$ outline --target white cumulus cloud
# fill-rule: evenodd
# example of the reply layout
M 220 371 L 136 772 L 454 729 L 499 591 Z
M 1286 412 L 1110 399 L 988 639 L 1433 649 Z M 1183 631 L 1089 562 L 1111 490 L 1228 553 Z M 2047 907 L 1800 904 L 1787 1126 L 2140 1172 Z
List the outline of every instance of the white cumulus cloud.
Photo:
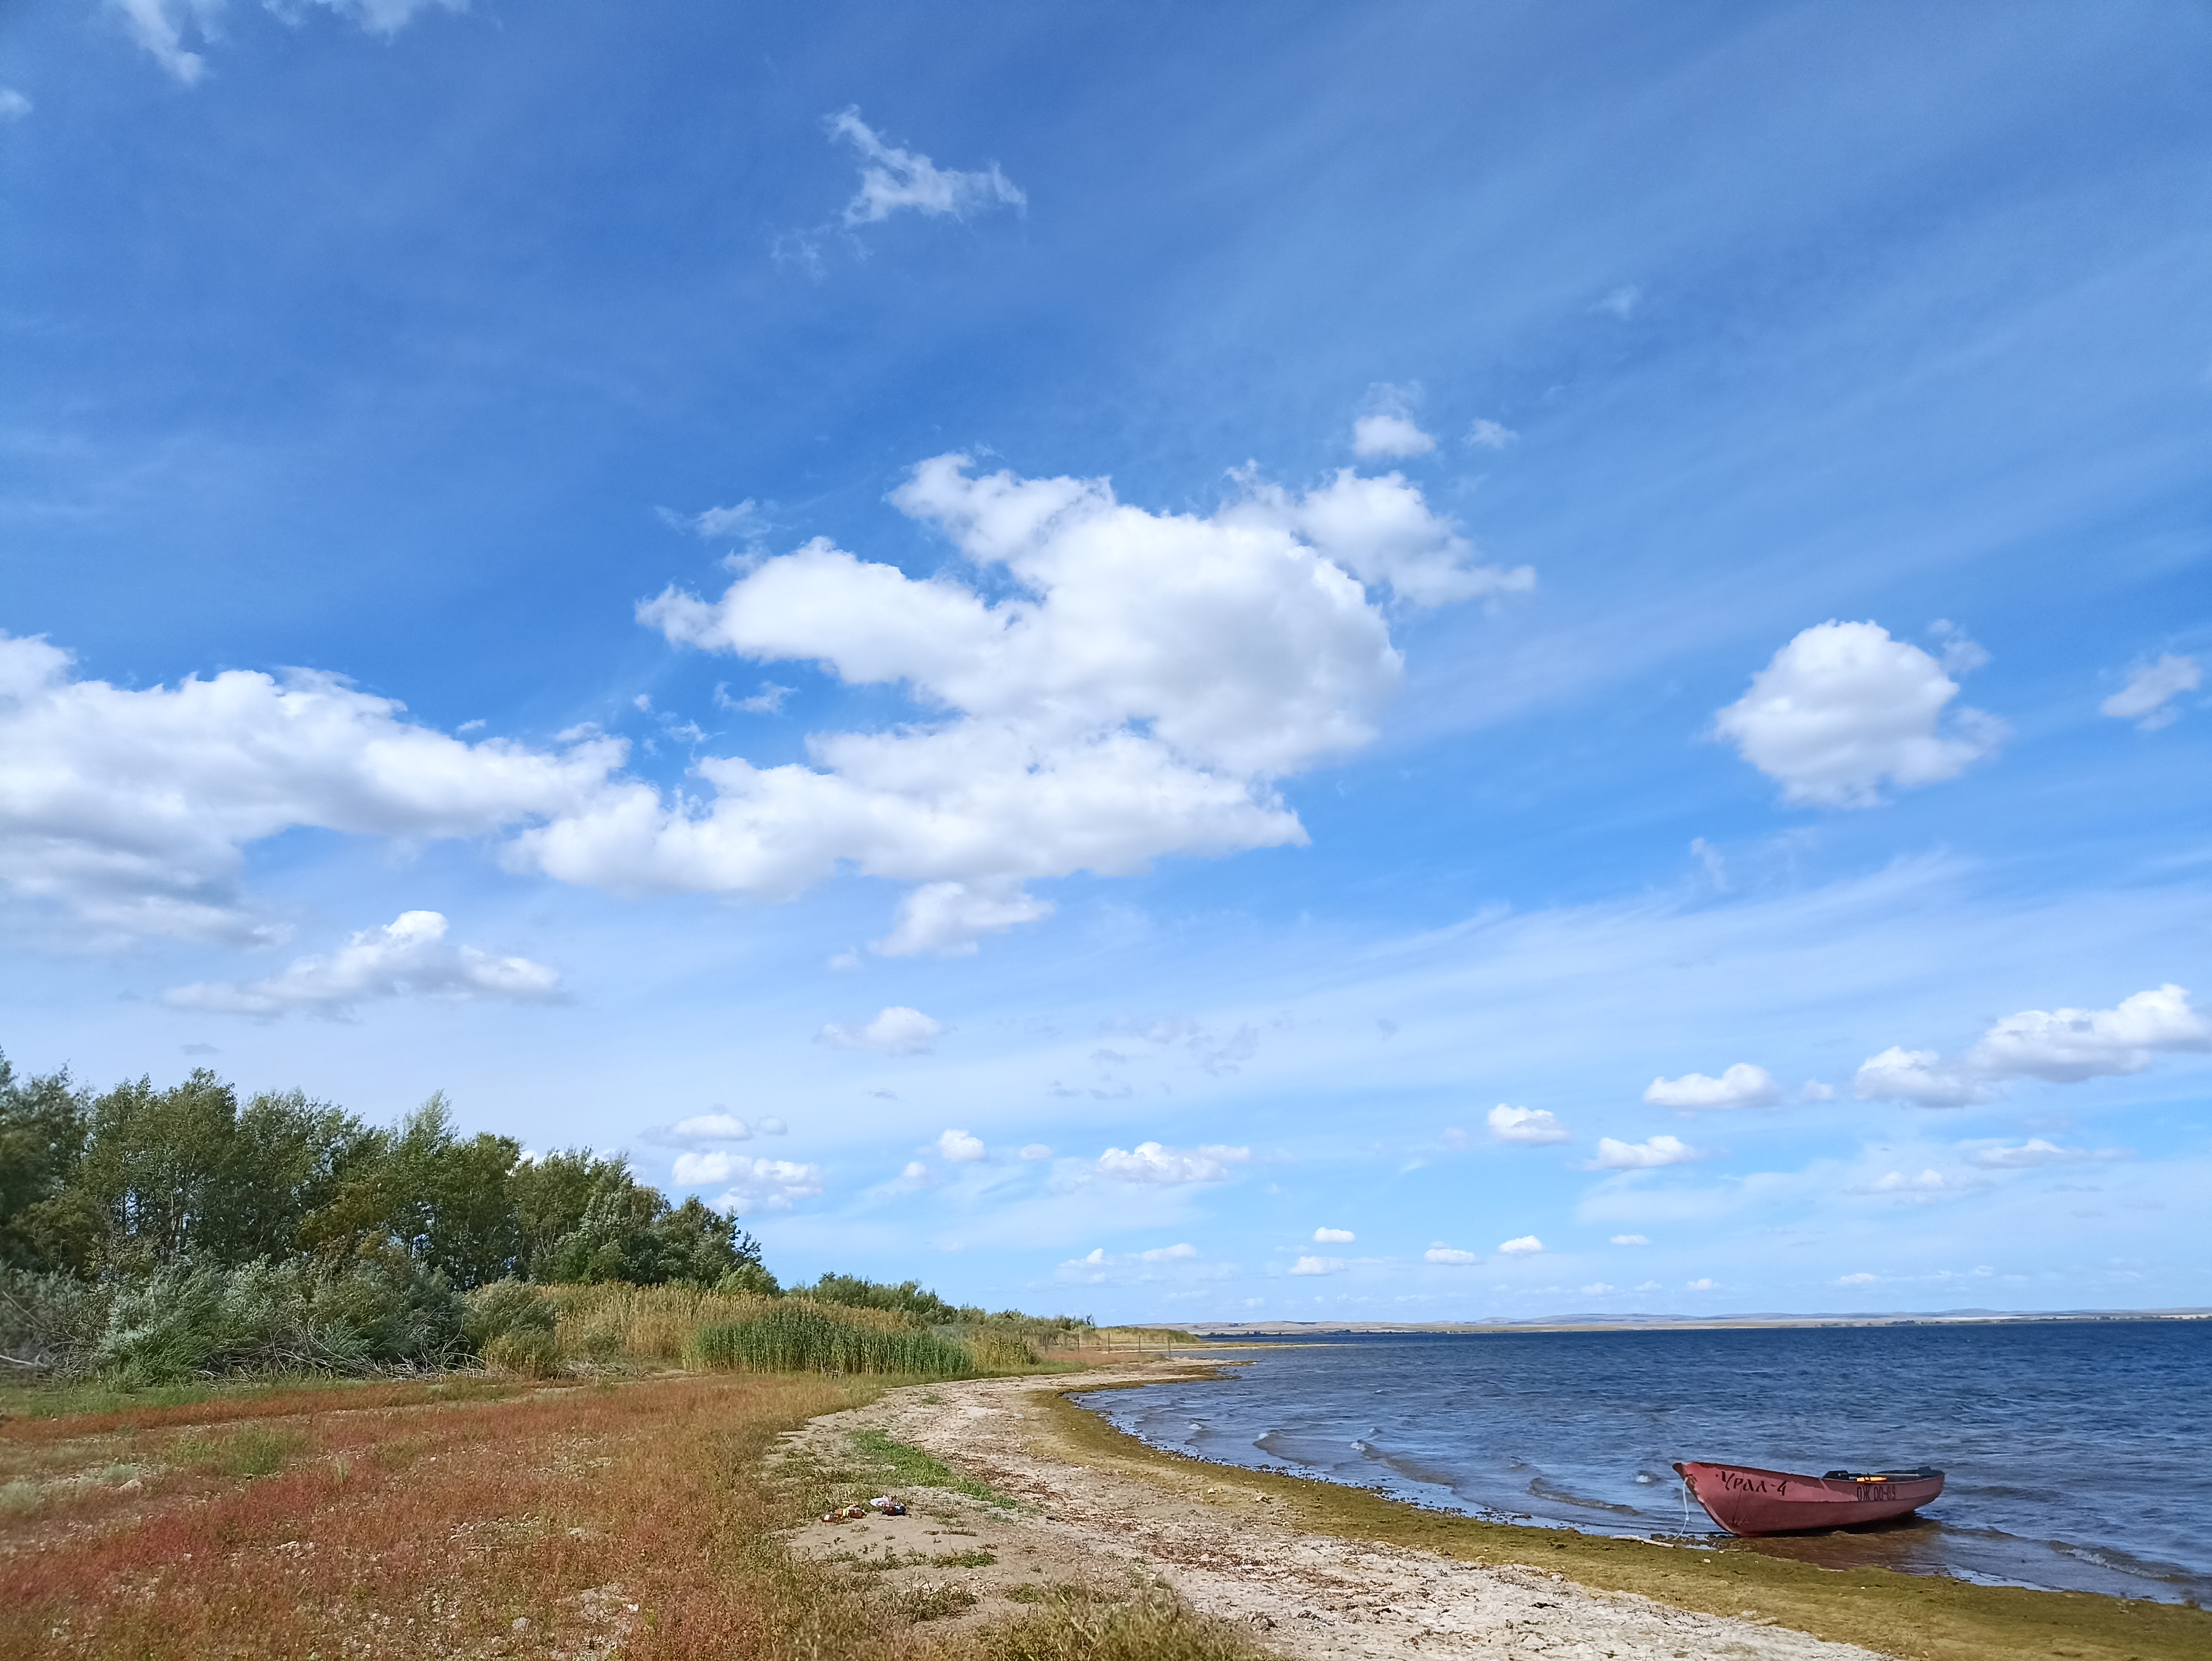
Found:
M 2132 1074 L 2148 1068 L 2156 1052 L 2212 1051 L 2212 1025 L 2191 1007 L 2189 992 L 2179 985 L 2169 983 L 2129 996 L 2112 1010 L 2029 1010 L 2000 1019 L 1967 1053 L 1966 1064 L 1993 1077 L 2031 1076 L 2057 1082 L 2075 1082 L 2095 1077 Z
M 1607 1283 L 1601 1281 L 1585 1285 L 1581 1287 L 1582 1293 L 1587 1295 L 1602 1295 L 1613 1292 L 1616 1288 Z
M 1035 1162 L 1050 1159 L 1053 1156 L 1053 1149 L 1048 1145 L 1038 1143 L 1024 1145 L 1019 1151 L 1018 1157 L 1024 1161 Z
M 940 1156 L 949 1163 L 966 1163 L 980 1161 L 987 1158 L 987 1148 L 983 1141 L 963 1129 L 948 1129 L 940 1135 L 935 1145 Z
M 1884 782 L 1903 788 L 1948 780 L 1996 751 L 2005 732 L 2002 723 L 1980 711 L 1960 708 L 1945 723 L 1945 708 L 1960 690 L 1942 662 L 1873 623 L 1827 622 L 1805 630 L 1778 652 L 1741 699 L 1717 713 L 1715 731 L 1735 743 L 1744 759 L 1783 785 L 1785 800 L 1842 807 L 1877 806 Z M 1970 660 L 1954 650 L 1954 662 Z
M 1211 518 L 1151 513 L 1118 502 L 1106 481 L 971 475 L 963 456 L 925 461 L 891 496 L 903 513 L 941 528 L 978 576 L 975 586 L 950 573 L 918 580 L 817 540 L 746 571 L 715 600 L 668 589 L 638 611 L 676 643 L 768 660 L 811 660 L 853 685 L 901 685 L 927 717 L 886 730 L 811 734 L 808 762 L 761 769 L 734 757 L 698 762 L 710 801 L 669 800 L 641 782 L 604 791 L 591 810 L 524 834 L 513 857 L 556 877 L 620 890 L 713 891 L 786 898 L 848 867 L 915 885 L 878 952 L 957 952 L 1049 910 L 1024 885 L 1079 871 L 1129 874 L 1162 855 L 1221 853 L 1304 841 L 1274 782 L 1366 743 L 1402 669 L 1370 581 L 1425 604 L 1503 591 L 1534 579 L 1470 564 L 1471 548 L 1404 480 L 1352 475 L 1302 496 L 1255 484 Z
M 1313 1239 L 1316 1244 L 1351 1244 L 1355 1242 L 1356 1235 L 1352 1231 L 1322 1226 L 1314 1230 Z
M 1648 1238 L 1643 1235 L 1632 1233 L 1612 1236 L 1610 1239 L 1611 1244 L 1620 1246 L 1648 1246 L 1650 1243 Z
M 1879 1278 L 1871 1273 L 1859 1272 L 1840 1275 L 1836 1283 L 1840 1286 L 1856 1287 L 1874 1284 Z
M 941 1024 L 916 1009 L 902 1006 L 885 1007 L 872 1021 L 856 1029 L 833 1024 L 823 1027 L 818 1040 L 840 1048 L 903 1056 L 927 1053 L 944 1031 Z
M 1146 1262 L 1161 1262 L 1182 1260 L 1194 1258 L 1199 1255 L 1197 1248 L 1191 1243 L 1179 1243 L 1167 1246 L 1146 1250 L 1139 1254 L 1140 1260 Z
M 1477 564 L 1467 540 L 1403 479 L 1344 473 L 1303 495 L 1251 482 L 1212 517 L 1152 513 L 1117 502 L 1105 480 L 972 476 L 963 458 L 945 455 L 919 465 L 893 502 L 949 535 L 969 570 L 918 580 L 820 542 L 752 563 L 716 600 L 668 590 L 638 611 L 677 643 L 770 660 L 812 662 L 853 684 L 902 688 L 917 715 L 878 730 L 811 733 L 805 761 L 758 768 L 738 756 L 702 756 L 686 788 L 666 791 L 624 772 L 627 745 L 586 725 L 537 750 L 499 739 L 470 743 L 407 721 L 402 706 L 321 673 L 234 672 L 139 691 L 78 677 L 68 654 L 40 640 L 0 639 L 0 891 L 59 905 L 100 934 L 259 938 L 237 883 L 247 845 L 301 826 L 413 839 L 505 837 L 498 855 L 507 867 L 629 894 L 700 892 L 781 900 L 848 869 L 908 886 L 881 952 L 957 952 L 1050 910 L 1025 885 L 1081 871 L 1127 875 L 1163 855 L 1222 854 L 1305 840 L 1278 782 L 1366 744 L 1403 670 L 1376 587 L 1415 605 L 1526 588 L 1533 575 Z M 783 689 L 768 683 L 735 709 L 777 708 Z
M 1708 1291 L 1717 1289 L 1717 1282 L 1711 1277 L 1703 1277 L 1685 1282 L 1686 1289 L 1696 1291 Z
M 581 729 L 559 751 L 535 751 L 497 739 L 471 744 L 405 721 L 399 703 L 358 692 L 337 676 L 295 670 L 280 678 L 240 670 L 140 690 L 77 677 L 70 655 L 42 639 L 0 637 L 0 889 L 58 905 L 105 934 L 163 934 L 244 940 L 265 931 L 237 889 L 246 845 L 299 826 L 407 838 L 478 837 L 523 821 L 574 812 L 592 798 L 627 755 L 623 742 Z
M 298 1010 L 335 1015 L 366 1001 L 416 995 L 448 999 L 541 1002 L 561 996 L 559 975 L 550 967 L 519 957 L 499 957 L 446 942 L 447 918 L 434 910 L 404 912 L 392 922 L 355 933 L 345 946 L 327 954 L 298 958 L 276 975 L 246 983 L 203 983 L 168 989 L 161 995 L 163 1002 L 178 1008 L 270 1018 Z
M 1640 1143 L 1631 1143 L 1610 1137 L 1600 1138 L 1595 1159 L 1588 1168 L 1607 1170 L 1633 1170 L 1656 1168 L 1705 1158 L 1705 1154 L 1670 1135 L 1655 1135 Z
M 899 211 L 910 210 L 932 217 L 949 216 L 959 221 L 998 207 L 1025 208 L 1026 195 L 1005 176 L 995 161 L 986 169 L 967 171 L 938 167 L 928 156 L 888 143 L 861 119 L 857 108 L 849 108 L 826 119 L 831 137 L 851 144 L 864 161 L 860 189 L 843 210 L 843 220 L 848 228 L 879 222 Z
M 1862 1100 L 1899 1099 L 1929 1107 L 1958 1107 L 1989 1101 L 1995 1094 L 1989 1083 L 1931 1050 L 1912 1050 L 1894 1045 L 1863 1062 L 1855 1078 L 1854 1094 Z
M 1488 1111 L 1486 1121 L 1492 1140 L 1526 1145 L 1547 1145 L 1571 1141 L 1571 1135 L 1551 1111 L 1499 1104 Z
M 1128 1151 L 1109 1147 L 1093 1166 L 1097 1174 L 1121 1180 L 1170 1186 L 1226 1181 L 1229 1165 L 1249 1163 L 1250 1148 L 1210 1144 L 1193 1150 L 1179 1150 L 1148 1141 Z
M 1479 1255 L 1462 1249 L 1454 1248 L 1443 1242 L 1436 1242 L 1424 1253 L 1425 1260 L 1431 1262 L 1452 1266 L 1467 1266 L 1480 1261 Z
M 1340 1271 L 1346 1266 L 1344 1259 L 1319 1256 L 1304 1256 L 1297 1258 L 1289 1272 L 1294 1275 L 1325 1275 Z
M 1541 1253 L 1545 1249 L 1539 1238 L 1532 1234 L 1502 1242 L 1498 1248 L 1499 1253 L 1506 1255 L 1522 1255 Z
M 2197 690 L 2202 684 L 2202 669 L 2196 658 L 2166 654 L 2153 663 L 2133 669 L 2125 687 L 2105 699 L 2100 707 L 2104 716 L 2136 720 L 2141 729 L 2152 732 L 2171 724 L 2179 714 L 2172 701 L 2183 692 Z
M 1656 1078 L 1643 1096 L 1647 1104 L 1691 1111 L 1771 1106 L 1780 1099 L 1780 1088 L 1767 1070 L 1747 1062 L 1730 1065 L 1718 1078 L 1692 1072 L 1675 1080 Z
M 2187 989 L 2170 983 L 2128 996 L 2110 1010 L 2026 1010 L 1998 1019 L 1963 1056 L 1948 1060 L 1935 1051 L 1891 1048 L 1862 1063 L 1854 1090 L 1861 1099 L 1900 1099 L 1931 1107 L 1960 1106 L 1991 1100 L 2002 1080 L 2026 1076 L 2063 1084 L 2141 1072 L 2160 1053 L 2212 1052 L 2212 1024 L 2191 1007 Z
M 1232 525 L 1285 532 L 1311 545 L 1325 558 L 1371 586 L 1389 586 L 1398 597 L 1414 605 L 1432 605 L 1529 591 L 1536 585 L 1533 567 L 1509 568 L 1477 563 L 1474 547 L 1451 522 L 1431 511 L 1420 490 L 1395 471 L 1376 478 L 1345 467 L 1328 483 L 1299 496 L 1246 473 L 1239 475 L 1248 496 L 1224 509 L 1219 518 Z
M 728 1182 L 731 1187 L 715 1202 L 717 1208 L 732 1213 L 762 1210 L 781 1211 L 790 1209 L 794 1200 L 820 1196 L 824 1190 L 820 1166 L 814 1164 L 710 1153 L 679 1156 L 679 1165 L 684 1158 L 727 1160 L 726 1167 L 714 1176 L 690 1178 L 679 1173 L 676 1179 L 680 1185 L 690 1182 Z

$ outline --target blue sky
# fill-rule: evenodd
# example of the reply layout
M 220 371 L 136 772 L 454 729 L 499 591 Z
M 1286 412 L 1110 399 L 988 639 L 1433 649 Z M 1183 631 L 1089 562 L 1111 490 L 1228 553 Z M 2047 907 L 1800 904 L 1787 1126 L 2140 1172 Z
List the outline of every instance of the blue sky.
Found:
M 0 19 L 0 1046 L 97 1084 L 210 1064 L 248 1088 L 300 1086 L 382 1119 L 444 1088 L 471 1126 L 629 1152 L 648 1180 L 738 1207 L 781 1272 L 910 1275 L 987 1304 L 1176 1319 L 2212 1304 L 2198 1198 L 2212 1178 L 2208 485 L 2212 485 L 2212 21 L 2201 6 L 600 7 L 398 0 L 34 0 Z

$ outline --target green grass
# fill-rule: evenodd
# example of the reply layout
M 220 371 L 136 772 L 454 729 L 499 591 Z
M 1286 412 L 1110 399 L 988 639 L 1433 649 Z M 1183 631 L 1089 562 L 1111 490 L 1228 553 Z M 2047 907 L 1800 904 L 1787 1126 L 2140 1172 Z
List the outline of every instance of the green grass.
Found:
M 887 1485 L 948 1489 L 1000 1508 L 1012 1509 L 1016 1502 L 981 1482 L 961 1475 L 925 1451 L 896 1441 L 881 1429 L 868 1427 L 851 1433 L 852 1448 L 876 1470 L 888 1475 Z
M 170 1451 L 176 1463 L 218 1475 L 247 1478 L 272 1475 L 305 1445 L 307 1439 L 302 1433 L 250 1425 L 222 1438 L 191 1434 L 179 1439 Z
M 901 1610 L 909 1621 L 919 1622 L 963 1613 L 979 1602 L 978 1595 L 967 1587 L 950 1584 L 909 1588 L 898 1601 Z

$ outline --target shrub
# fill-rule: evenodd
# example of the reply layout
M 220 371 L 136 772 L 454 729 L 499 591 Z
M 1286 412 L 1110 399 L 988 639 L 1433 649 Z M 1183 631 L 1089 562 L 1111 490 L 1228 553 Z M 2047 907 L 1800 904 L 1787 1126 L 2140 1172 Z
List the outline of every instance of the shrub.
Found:
M 435 1366 L 454 1360 L 462 1351 L 464 1304 L 441 1275 L 394 1251 L 374 1253 L 334 1269 L 298 1259 L 281 1264 L 251 1263 L 233 1270 L 165 1269 L 109 1291 L 104 1324 L 94 1338 L 64 1360 L 61 1371 L 98 1373 L 125 1387 L 143 1387 L 229 1371 L 365 1372 L 385 1366 Z
M 0 1269 L 0 1354 L 34 1368 L 66 1372 L 95 1342 L 106 1324 L 112 1288 L 67 1275 Z
M 890 1329 L 848 1322 L 805 1301 L 786 1300 L 753 1319 L 701 1329 L 694 1341 L 696 1357 L 706 1365 L 764 1372 L 822 1372 L 857 1374 L 901 1374 L 945 1378 L 969 1376 L 975 1370 L 974 1357 L 967 1346 L 922 1331 Z
M 489 1283 L 467 1294 L 462 1332 L 469 1346 L 481 1354 L 495 1341 L 508 1334 L 527 1332 L 550 1335 L 556 1329 L 557 1312 L 551 1302 L 536 1287 L 510 1278 Z
M 483 1347 L 483 1356 L 487 1364 L 497 1370 L 526 1378 L 538 1378 L 559 1377 L 563 1371 L 560 1348 L 552 1330 L 535 1328 L 519 1328 L 500 1334 Z

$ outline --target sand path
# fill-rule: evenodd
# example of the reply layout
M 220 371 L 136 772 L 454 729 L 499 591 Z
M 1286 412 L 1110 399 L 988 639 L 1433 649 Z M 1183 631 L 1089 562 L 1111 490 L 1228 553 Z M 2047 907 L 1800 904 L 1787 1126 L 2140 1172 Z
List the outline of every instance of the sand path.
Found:
M 1398 1658 L 1483 1658 L 1485 1661 L 1864 1661 L 1875 1652 L 1748 1621 L 1678 1610 L 1637 1596 L 1587 1590 L 1535 1567 L 1474 1565 L 1437 1555 L 1297 1530 L 1271 1517 L 1269 1497 L 1225 1467 L 1165 1469 L 1132 1461 L 1079 1460 L 1058 1434 L 1034 1379 L 990 1379 L 899 1389 L 867 1407 L 818 1419 L 791 1439 L 793 1446 L 833 1463 L 846 1457 L 852 1432 L 872 1426 L 1018 1501 L 1011 1511 L 936 1489 L 903 1491 L 913 1516 L 807 1527 L 793 1532 L 794 1548 L 815 1556 L 938 1557 L 988 1551 L 997 1561 L 975 1567 L 916 1562 L 884 1574 L 892 1590 L 963 1586 L 980 1601 L 961 1621 L 1003 1620 L 1020 1611 L 1007 1589 L 1071 1581 L 1118 1589 L 1157 1579 L 1204 1612 L 1248 1625 L 1269 1649 L 1315 1661 L 1395 1661 Z M 1103 1384 L 1162 1376 L 1155 1368 L 1103 1369 L 1085 1378 Z

